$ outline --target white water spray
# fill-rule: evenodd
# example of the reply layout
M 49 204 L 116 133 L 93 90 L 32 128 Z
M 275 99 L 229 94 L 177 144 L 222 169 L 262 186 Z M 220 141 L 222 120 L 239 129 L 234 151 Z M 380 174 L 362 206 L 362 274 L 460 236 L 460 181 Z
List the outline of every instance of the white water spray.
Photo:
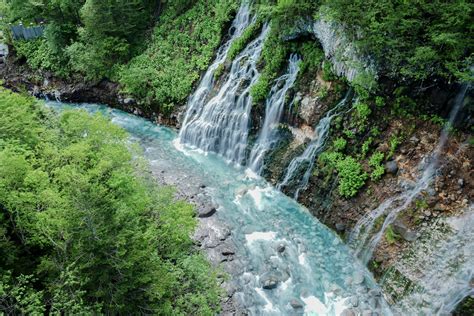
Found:
M 249 160 L 249 166 L 252 171 L 259 175 L 263 172 L 265 154 L 274 146 L 278 139 L 278 124 L 280 123 L 286 99 L 287 93 L 296 80 L 299 69 L 298 64 L 300 60 L 296 54 L 291 54 L 289 62 L 288 72 L 277 79 L 274 84 L 266 101 L 265 119 L 256 142 L 251 152 Z

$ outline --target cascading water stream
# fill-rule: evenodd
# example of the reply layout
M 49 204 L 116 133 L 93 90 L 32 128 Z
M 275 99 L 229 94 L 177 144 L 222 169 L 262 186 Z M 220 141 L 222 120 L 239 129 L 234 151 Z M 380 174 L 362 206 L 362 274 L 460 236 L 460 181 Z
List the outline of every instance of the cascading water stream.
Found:
M 265 119 L 256 142 L 251 152 L 248 165 L 253 172 L 260 175 L 264 167 L 264 162 L 265 154 L 275 145 L 278 140 L 278 124 L 280 123 L 286 99 L 287 93 L 296 80 L 298 74 L 300 58 L 295 54 L 291 54 L 289 61 L 288 72 L 277 79 L 271 89 L 269 96 L 266 101 Z
M 436 172 L 438 165 L 438 159 L 447 141 L 450 127 L 451 127 L 463 103 L 465 95 L 468 89 L 468 85 L 463 85 L 456 98 L 455 103 L 449 117 L 449 119 L 441 133 L 439 141 L 433 152 L 429 162 L 424 168 L 426 162 L 422 161 L 419 169 L 424 170 L 421 176 L 414 187 L 399 195 L 394 196 L 385 201 L 358 221 L 351 233 L 349 239 L 349 243 L 354 250 L 355 254 L 360 258 L 363 263 L 367 264 L 386 230 L 395 220 L 400 212 L 406 209 L 421 192 L 427 189 L 430 185 Z M 377 233 L 370 238 L 371 234 L 378 219 L 386 215 L 382 226 Z
M 474 245 L 474 207 L 472 203 L 462 216 L 444 220 L 448 227 L 449 232 L 443 232 L 440 237 L 435 238 L 432 231 L 427 231 L 427 238 L 415 245 L 417 249 L 409 262 L 402 262 L 404 266 L 402 268 L 419 271 L 422 275 L 416 277 L 418 287 L 402 299 L 394 308 L 402 315 L 413 315 L 422 313 L 426 315 L 449 315 L 464 298 L 470 295 L 474 295 Z
M 259 74 L 256 65 L 259 59 L 269 29 L 269 25 L 264 25 L 259 36 L 249 44 L 235 59 L 232 63 L 228 77 L 215 96 L 205 103 L 204 97 L 191 98 L 189 106 L 190 109 L 186 115 L 185 123 L 180 132 L 180 143 L 209 152 L 217 153 L 229 161 L 242 164 L 245 158 L 249 130 L 250 112 L 252 104 L 252 99 L 250 95 L 250 87 L 258 80 Z
M 188 106 L 184 120 L 182 125 L 184 126 L 188 125 L 188 120 L 193 118 L 201 112 L 206 101 L 210 91 L 215 87 L 215 71 L 225 62 L 227 55 L 232 43 L 241 36 L 245 29 L 250 25 L 255 22 L 255 16 L 251 17 L 251 12 L 250 3 L 246 1 L 243 1 L 228 32 L 229 39 L 218 49 L 215 60 L 209 67 L 200 82 L 195 92 L 190 97 L 188 101 Z M 184 128 L 180 131 L 180 137 L 183 132 Z
M 302 154 L 291 161 L 286 171 L 284 178 L 277 186 L 279 190 L 296 181 L 294 197 L 297 201 L 299 193 L 302 189 L 305 189 L 308 184 L 314 165 L 316 159 L 323 149 L 329 134 L 330 125 L 333 119 L 340 114 L 340 111 L 345 105 L 352 93 L 350 90 L 342 100 L 321 119 L 315 129 L 316 138 L 310 143 Z M 303 176 L 297 180 L 297 178 L 301 173 L 302 170 L 304 170 Z

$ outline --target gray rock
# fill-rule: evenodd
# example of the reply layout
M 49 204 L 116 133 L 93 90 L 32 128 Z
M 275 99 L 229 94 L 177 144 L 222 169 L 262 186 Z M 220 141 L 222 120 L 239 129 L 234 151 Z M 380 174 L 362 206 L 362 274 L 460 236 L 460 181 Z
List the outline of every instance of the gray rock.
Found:
M 279 244 L 277 247 L 277 251 L 280 253 L 283 253 L 284 252 L 286 248 L 284 244 Z
M 390 160 L 392 161 L 388 161 L 385 165 L 385 169 L 387 173 L 392 174 L 396 174 L 398 171 L 398 165 L 396 161 L 394 160 Z
M 230 246 L 226 246 L 221 250 L 221 254 L 225 256 L 234 255 L 235 253 L 235 252 Z
M 416 232 L 413 231 L 408 228 L 400 221 L 396 220 L 393 224 L 392 226 L 395 233 L 399 234 L 403 239 L 410 242 L 416 240 L 417 238 Z
M 212 206 L 205 206 L 203 207 L 198 209 L 198 217 L 201 218 L 206 218 L 211 216 L 215 214 L 217 210 L 216 207 Z
M 133 98 L 126 98 L 123 100 L 123 104 L 128 105 L 136 102 L 135 101 Z
M 363 283 L 365 278 L 364 274 L 361 272 L 355 272 L 353 276 L 353 283 L 357 285 Z
M 353 307 L 357 307 L 359 304 L 359 300 L 357 296 L 354 296 L 350 298 L 350 303 Z
M 350 309 L 346 309 L 339 315 L 342 316 L 356 316 L 356 312 L 355 314 L 354 310 Z
M 272 277 L 270 277 L 261 281 L 262 285 L 262 288 L 265 289 L 273 289 L 277 287 L 278 285 L 278 280 Z
M 421 141 L 415 136 L 414 136 L 409 139 L 411 143 L 415 144 L 415 145 L 419 143 Z
M 362 316 L 372 316 L 372 311 L 370 310 L 366 310 L 362 311 Z
M 346 227 L 344 223 L 336 223 L 335 227 L 338 232 L 342 232 L 344 231 Z
M 460 187 L 462 187 L 460 188 L 464 187 L 464 179 L 460 178 L 460 180 L 459 178 L 457 182 L 459 186 Z
M 292 300 L 291 298 L 290 304 L 293 309 L 302 309 L 304 306 L 302 302 L 298 299 L 297 298 L 293 298 Z

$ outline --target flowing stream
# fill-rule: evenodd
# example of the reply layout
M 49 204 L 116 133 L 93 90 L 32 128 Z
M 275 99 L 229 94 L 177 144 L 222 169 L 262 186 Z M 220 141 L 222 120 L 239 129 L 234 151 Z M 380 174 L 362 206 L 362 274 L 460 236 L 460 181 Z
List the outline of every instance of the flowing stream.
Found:
M 358 315 L 372 310 L 384 315 L 389 315 L 390 311 L 370 273 L 353 256 L 350 250 L 333 232 L 323 225 L 304 208 L 271 186 L 260 177 L 251 177 L 243 168 L 230 165 L 217 154 L 203 155 L 200 150 L 185 150 L 177 141 L 177 134 L 170 129 L 156 125 L 142 118 L 103 106 L 91 104 L 72 105 L 56 102 L 48 102 L 49 106 L 59 111 L 73 107 L 101 113 L 111 118 L 113 122 L 127 130 L 131 135 L 131 141 L 141 144 L 152 170 L 183 176 L 182 185 L 207 185 L 206 189 L 215 204 L 219 206 L 215 216 L 229 227 L 233 241 L 237 247 L 236 255 L 242 263 L 243 271 L 232 275 L 233 282 L 238 286 L 238 292 L 234 295 L 251 315 L 338 315 L 348 308 Z M 264 280 L 272 280 L 276 282 L 271 289 L 263 288 Z
M 414 186 L 405 191 L 401 195 L 396 195 L 386 200 L 375 209 L 368 213 L 359 220 L 351 233 L 349 240 L 350 245 L 354 248 L 355 253 L 363 262 L 367 264 L 386 230 L 396 219 L 399 213 L 406 209 L 422 191 L 427 190 L 431 184 L 438 167 L 439 157 L 443 150 L 448 138 L 449 130 L 462 106 L 465 95 L 468 89 L 468 85 L 463 85 L 456 98 L 455 103 L 449 117 L 449 119 L 442 131 L 437 145 L 428 161 L 422 161 L 418 169 L 423 170 L 422 174 Z M 386 216 L 380 229 L 372 236 L 373 231 L 378 219 Z
M 294 197 L 297 201 L 299 194 L 299 192 L 307 187 L 316 159 L 323 149 L 329 134 L 330 125 L 334 117 L 338 116 L 342 107 L 345 105 L 352 93 L 349 90 L 343 100 L 331 110 L 321 119 L 315 129 L 316 138 L 310 142 L 303 153 L 292 160 L 286 170 L 284 178 L 277 186 L 280 190 L 292 183 L 295 190 Z M 300 176 L 303 171 L 302 177 Z
M 265 117 L 264 122 L 256 142 L 251 152 L 249 160 L 249 166 L 252 171 L 259 175 L 260 175 L 264 167 L 264 159 L 267 152 L 275 145 L 278 140 L 278 125 L 280 122 L 284 109 L 287 93 L 296 81 L 299 69 L 298 64 L 301 60 L 296 54 L 292 54 L 289 61 L 288 72 L 277 79 L 271 89 L 269 96 L 266 100 Z

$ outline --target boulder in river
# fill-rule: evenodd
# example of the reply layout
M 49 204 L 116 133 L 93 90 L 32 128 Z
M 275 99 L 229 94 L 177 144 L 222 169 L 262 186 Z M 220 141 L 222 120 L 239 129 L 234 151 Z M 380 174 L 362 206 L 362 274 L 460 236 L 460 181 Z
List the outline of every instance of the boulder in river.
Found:
M 298 299 L 297 298 L 293 298 L 292 300 L 291 298 L 290 304 L 293 309 L 302 309 L 304 306 L 302 302 Z

